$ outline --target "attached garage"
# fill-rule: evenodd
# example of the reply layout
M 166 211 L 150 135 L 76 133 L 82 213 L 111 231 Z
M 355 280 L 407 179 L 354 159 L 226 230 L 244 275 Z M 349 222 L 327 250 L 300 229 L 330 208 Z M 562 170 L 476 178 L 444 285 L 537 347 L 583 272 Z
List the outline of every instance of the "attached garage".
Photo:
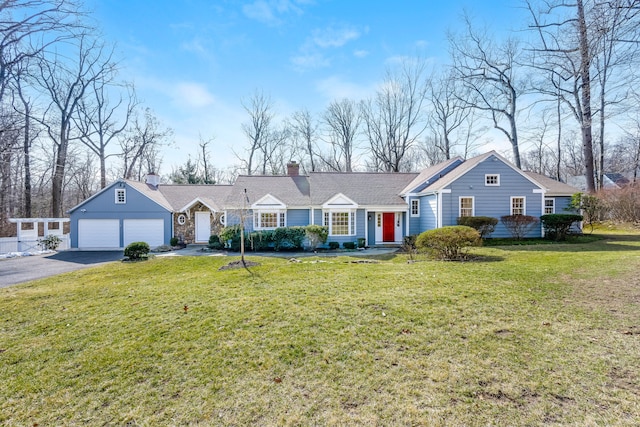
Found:
M 123 221 L 124 237 L 124 247 L 133 242 L 138 242 L 140 241 L 148 243 L 151 248 L 162 245 L 164 242 L 164 219 L 126 219 Z
M 117 219 L 78 219 L 78 249 L 115 249 L 120 248 L 120 221 Z

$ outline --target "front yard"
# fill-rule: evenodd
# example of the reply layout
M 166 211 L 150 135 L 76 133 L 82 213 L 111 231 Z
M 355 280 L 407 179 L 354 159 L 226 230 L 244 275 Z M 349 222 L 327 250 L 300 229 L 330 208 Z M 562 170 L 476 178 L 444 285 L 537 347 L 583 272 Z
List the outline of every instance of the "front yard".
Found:
M 306 258 L 296 263 L 281 258 L 247 258 L 262 264 L 254 268 L 217 271 L 230 260 L 222 257 L 159 257 L 142 263 L 116 263 L 0 290 L 0 424 L 9 426 L 56 425 L 468 425 L 638 425 L 640 407 L 640 233 L 630 231 L 588 243 L 478 248 L 478 261 L 459 263 L 427 261 L 408 263 L 404 254 L 365 264 L 362 258 Z

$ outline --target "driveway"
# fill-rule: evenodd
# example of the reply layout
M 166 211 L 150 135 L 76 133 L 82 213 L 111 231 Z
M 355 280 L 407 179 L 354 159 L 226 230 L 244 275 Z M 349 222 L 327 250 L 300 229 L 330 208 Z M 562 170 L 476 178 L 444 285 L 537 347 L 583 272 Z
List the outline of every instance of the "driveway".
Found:
M 5 259 L 0 259 L 0 288 L 16 284 L 47 277 L 84 268 L 91 267 L 108 262 L 120 260 L 123 258 L 123 251 L 62 251 L 50 254 L 20 257 Z

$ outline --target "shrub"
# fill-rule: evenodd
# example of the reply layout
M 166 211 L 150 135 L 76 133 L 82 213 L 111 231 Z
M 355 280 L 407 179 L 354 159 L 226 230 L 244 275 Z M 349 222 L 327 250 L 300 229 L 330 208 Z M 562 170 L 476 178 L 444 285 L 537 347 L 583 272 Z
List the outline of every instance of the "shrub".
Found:
M 175 236 L 170 239 L 170 246 L 174 247 L 178 245 L 179 239 Z
M 484 216 L 468 216 L 464 217 L 457 217 L 457 225 L 463 225 L 471 227 L 477 230 L 480 234 L 481 238 L 486 238 L 492 233 L 493 233 L 498 222 L 498 219 L 496 218 Z
M 213 250 L 218 250 L 223 249 L 224 246 L 220 239 L 220 236 L 216 235 L 211 235 L 208 242 L 208 248 L 212 249 Z
M 356 248 L 356 246 L 357 246 L 355 242 L 343 242 L 343 244 L 342 244 L 344 249 L 348 249 L 352 250 Z
M 38 241 L 38 245 L 42 247 L 44 251 L 45 250 L 56 250 L 62 242 L 62 240 L 59 236 L 55 235 L 49 235 L 39 240 Z
M 302 248 L 302 243 L 306 235 L 305 227 L 297 226 L 290 227 L 284 227 L 276 228 L 273 232 L 274 251 L 285 250 L 297 250 Z
M 365 248 L 366 239 L 364 238 L 358 238 L 357 241 L 357 247 L 360 248 Z
M 557 241 L 565 240 L 573 224 L 583 220 L 582 215 L 572 214 L 548 214 L 540 217 L 545 233 L 545 237 L 549 239 L 553 239 Z
M 482 242 L 479 232 L 472 227 L 464 226 L 448 226 L 426 231 L 417 236 L 416 243 L 417 250 L 429 252 L 436 258 L 447 260 L 462 260 L 467 258 L 467 248 L 475 246 L 481 246 Z
M 261 230 L 259 231 L 255 231 L 249 234 L 248 239 L 250 244 L 251 250 L 256 251 L 263 251 L 270 248 L 273 243 L 274 239 L 274 233 L 269 230 Z
M 316 225 L 309 225 L 305 227 L 305 233 L 308 240 L 310 249 L 314 250 L 321 244 L 326 243 L 328 236 L 328 227 L 324 226 Z
M 328 242 L 329 249 L 334 250 L 338 249 L 340 245 L 340 243 L 338 242 L 330 241 L 332 242 Z
M 148 243 L 144 242 L 132 242 L 125 248 L 124 252 L 124 256 L 131 260 L 139 260 L 147 257 L 150 250 Z
M 236 224 L 231 226 L 225 227 L 220 232 L 219 238 L 224 247 L 226 247 L 233 251 L 240 251 L 242 226 L 240 224 Z
M 525 236 L 538 224 L 539 220 L 535 217 L 527 215 L 508 215 L 500 217 L 502 222 L 515 240 L 521 240 Z
M 413 260 L 415 255 L 417 254 L 417 250 L 416 243 L 417 235 L 408 235 L 403 238 L 402 250 L 409 255 L 410 260 Z

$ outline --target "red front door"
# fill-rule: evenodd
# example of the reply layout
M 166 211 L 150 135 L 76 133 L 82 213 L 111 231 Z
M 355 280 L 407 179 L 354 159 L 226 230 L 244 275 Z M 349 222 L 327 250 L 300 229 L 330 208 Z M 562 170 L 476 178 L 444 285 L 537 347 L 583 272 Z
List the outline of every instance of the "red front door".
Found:
M 382 228 L 383 242 L 395 242 L 395 213 L 383 213 L 383 221 Z

